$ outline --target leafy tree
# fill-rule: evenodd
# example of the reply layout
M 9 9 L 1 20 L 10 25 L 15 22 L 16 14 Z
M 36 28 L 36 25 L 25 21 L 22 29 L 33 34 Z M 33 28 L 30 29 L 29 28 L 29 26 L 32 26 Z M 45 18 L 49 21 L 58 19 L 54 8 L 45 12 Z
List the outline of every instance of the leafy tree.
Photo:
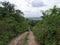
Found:
M 22 33 L 25 32 L 28 26 L 28 23 L 23 16 L 23 12 L 21 10 L 17 10 L 14 8 L 14 4 L 12 4 L 8 2 L 1 2 L 2 6 L 0 8 L 0 45 L 7 45 L 8 42 L 13 38 L 17 36 L 17 35 Z
M 60 45 L 60 8 L 59 8 L 55 6 L 53 8 L 46 11 L 44 11 L 42 12 L 43 16 L 42 15 L 42 20 L 41 20 L 35 25 L 35 29 L 33 31 L 41 45 Z

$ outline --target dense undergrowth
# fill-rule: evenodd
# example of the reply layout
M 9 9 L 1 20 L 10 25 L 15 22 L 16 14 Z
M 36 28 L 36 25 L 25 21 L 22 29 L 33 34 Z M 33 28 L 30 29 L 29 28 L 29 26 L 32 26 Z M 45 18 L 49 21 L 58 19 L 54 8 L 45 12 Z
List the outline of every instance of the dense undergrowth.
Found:
M 19 10 L 15 10 L 14 5 L 9 3 L 10 2 L 1 2 L 2 7 L 1 5 L 0 10 L 0 45 L 7 45 L 8 42 L 15 37 L 20 34 L 26 31 L 28 26 L 28 23 L 27 22 L 22 15 L 24 15 L 22 14 L 24 13 Z
M 42 20 L 41 20 L 37 22 L 32 30 L 33 30 L 33 32 L 37 38 L 40 43 L 40 45 L 60 45 L 60 8 L 57 8 L 55 5 L 54 8 L 46 11 L 44 12 L 43 13 Z

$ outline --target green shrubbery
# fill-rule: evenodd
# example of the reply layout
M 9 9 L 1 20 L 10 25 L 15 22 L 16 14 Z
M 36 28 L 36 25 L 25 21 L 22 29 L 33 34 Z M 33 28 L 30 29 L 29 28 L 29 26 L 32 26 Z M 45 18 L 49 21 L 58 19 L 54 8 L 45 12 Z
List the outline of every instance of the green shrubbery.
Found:
M 56 8 L 56 6 L 52 9 L 48 10 L 48 13 L 47 11 L 43 12 L 44 17 L 43 15 L 42 20 L 37 23 L 35 27 L 37 29 L 33 29 L 33 31 L 41 45 L 60 45 L 60 10 L 59 12 L 60 8 Z M 58 13 L 57 14 L 57 12 L 58 12 Z
M 13 38 L 17 36 L 17 35 L 22 33 L 26 31 L 28 26 L 28 23 L 27 22 L 22 15 L 23 15 L 23 12 L 19 11 L 21 10 L 16 10 L 14 9 L 14 5 L 9 3 L 10 2 L 2 2 L 2 6 L 4 7 L 0 7 L 0 45 L 7 45 L 8 42 Z

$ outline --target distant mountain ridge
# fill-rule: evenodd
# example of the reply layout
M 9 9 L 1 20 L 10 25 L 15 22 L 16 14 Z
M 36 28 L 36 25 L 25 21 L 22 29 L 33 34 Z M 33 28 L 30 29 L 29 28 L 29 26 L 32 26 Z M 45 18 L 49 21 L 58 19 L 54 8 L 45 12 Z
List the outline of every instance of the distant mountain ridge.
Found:
M 33 20 L 41 20 L 43 18 L 39 17 L 25 17 L 26 19 Z

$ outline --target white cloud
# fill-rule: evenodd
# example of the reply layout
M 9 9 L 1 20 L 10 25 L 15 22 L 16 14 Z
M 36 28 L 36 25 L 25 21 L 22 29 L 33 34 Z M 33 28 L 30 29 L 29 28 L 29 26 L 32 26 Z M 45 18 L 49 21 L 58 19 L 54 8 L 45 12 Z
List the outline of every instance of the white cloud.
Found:
M 59 6 L 60 8 L 60 0 L 12 0 L 8 0 L 10 2 L 15 4 L 17 9 L 19 9 L 23 11 L 25 15 L 23 16 L 28 17 L 36 17 L 37 15 L 37 17 L 42 15 L 41 12 L 41 10 L 46 10 L 53 7 L 55 5 Z M 32 4 L 33 1 L 37 2 L 38 4 L 38 1 L 42 2 L 40 1 L 44 2 L 42 3 L 41 4 L 41 5 L 45 4 L 46 6 L 33 7 Z M 1 1 L 7 1 L 7 0 L 0 0 Z M 40 5 L 40 4 L 39 4 L 39 5 Z
M 43 1 L 39 0 L 36 0 L 32 1 L 32 6 L 35 7 L 41 7 L 46 6 Z

